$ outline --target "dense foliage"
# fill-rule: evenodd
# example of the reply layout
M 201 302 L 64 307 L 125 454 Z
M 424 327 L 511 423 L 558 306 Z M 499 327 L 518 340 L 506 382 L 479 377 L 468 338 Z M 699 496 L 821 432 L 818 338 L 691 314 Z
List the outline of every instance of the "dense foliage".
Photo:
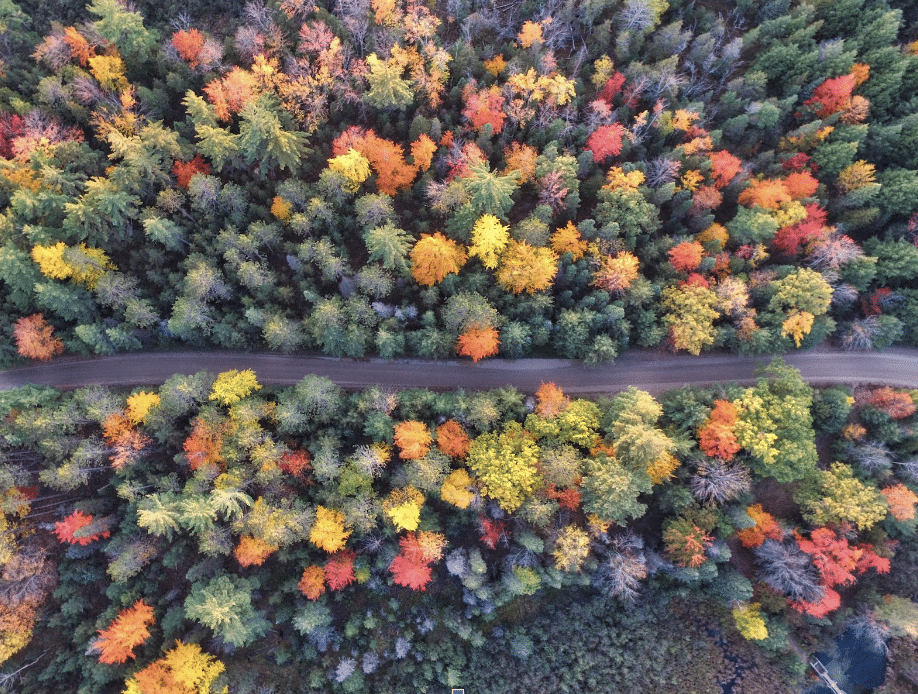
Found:
M 664 693 L 738 679 L 747 692 L 785 690 L 803 674 L 795 650 L 842 625 L 851 607 L 884 639 L 918 632 L 905 603 L 914 596 L 918 476 L 915 393 L 881 388 L 811 390 L 792 369 L 776 362 L 752 388 L 680 389 L 656 398 L 635 388 L 595 401 L 570 398 L 550 383 L 529 398 L 511 389 L 477 393 L 369 390 L 347 394 L 325 379 L 309 376 L 291 389 L 262 388 L 250 371 L 174 377 L 153 391 L 118 392 L 96 386 L 65 393 L 33 385 L 0 394 L 0 438 L 4 460 L 0 635 L 6 682 L 22 692 L 258 691 L 260 686 L 292 691 L 395 691 L 486 683 L 495 691 L 520 691 L 503 677 L 524 670 L 530 686 L 600 691 L 611 676 L 621 691 L 644 691 L 648 676 Z M 749 402 L 778 395 L 808 403 L 774 445 L 774 421 L 744 414 Z M 747 429 L 726 452 L 709 448 L 710 428 Z M 841 429 L 821 462 L 800 457 L 820 436 Z M 732 672 L 725 659 L 739 656 L 754 669 Z
M 212 2 L 119 4 L 117 0 L 19 5 L 0 3 L 4 50 L 0 88 L 0 323 L 3 361 L 181 345 L 321 351 L 334 356 L 519 357 L 540 353 L 607 362 L 631 346 L 772 353 L 832 340 L 851 349 L 880 349 L 897 342 L 917 343 L 918 149 L 914 146 L 918 97 L 918 37 L 908 4 L 882 0 L 807 3 L 745 0 L 728 13 L 713 3 L 649 0 L 493 4 L 456 0 L 436 9 L 417 0 L 349 0 L 314 4 L 296 0 L 254 1 L 217 10 Z

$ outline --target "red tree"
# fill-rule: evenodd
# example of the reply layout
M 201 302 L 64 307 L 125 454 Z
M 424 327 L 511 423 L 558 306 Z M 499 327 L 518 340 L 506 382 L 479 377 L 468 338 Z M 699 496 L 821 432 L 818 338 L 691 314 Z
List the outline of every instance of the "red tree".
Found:
M 816 111 L 816 115 L 821 119 L 850 107 L 851 95 L 855 85 L 856 79 L 854 75 L 848 74 L 835 78 L 831 78 L 826 80 L 814 90 L 813 97 L 804 102 L 804 106 L 812 106 Z
M 884 412 L 893 419 L 901 419 L 911 416 L 916 410 L 916 406 L 910 394 L 904 391 L 897 391 L 890 387 L 886 386 L 859 393 L 856 399 L 859 405 L 870 405 Z
M 176 177 L 178 185 L 183 189 L 187 189 L 193 176 L 198 173 L 205 175 L 209 175 L 211 171 L 210 165 L 198 153 L 191 161 L 187 162 L 176 161 L 173 166 L 173 172 Z
M 578 489 L 574 488 L 569 488 L 557 490 L 554 484 L 550 484 L 546 491 L 546 495 L 551 499 L 556 500 L 561 508 L 565 508 L 574 511 L 578 509 L 581 503 L 581 495 Z
M 507 117 L 503 110 L 504 98 L 496 86 L 476 91 L 470 83 L 463 92 L 463 96 L 466 106 L 462 113 L 470 122 L 475 130 L 479 133 L 489 123 L 492 127 L 492 134 L 499 134 Z
M 325 565 L 325 579 L 329 588 L 333 590 L 340 590 L 355 581 L 354 567 L 354 563 L 356 556 L 354 552 L 350 550 L 345 550 L 337 553 L 331 556 Z
M 734 430 L 737 419 L 737 409 L 730 401 L 717 400 L 713 409 L 706 423 L 698 432 L 699 446 L 708 456 L 731 460 L 740 449 Z
M 282 471 L 299 479 L 307 479 L 309 470 L 311 470 L 310 457 L 308 452 L 300 450 L 294 451 L 287 451 L 280 457 L 279 466 Z
M 14 336 L 19 354 L 24 357 L 48 361 L 54 356 L 62 353 L 64 349 L 63 341 L 53 336 L 53 327 L 44 320 L 42 313 L 19 318 L 14 327 Z
M 622 146 L 622 138 L 626 130 L 620 125 L 616 123 L 614 124 L 601 126 L 589 136 L 586 142 L 586 149 L 592 151 L 594 161 L 599 164 L 608 158 L 616 156 L 621 152 Z
M 606 82 L 599 97 L 611 105 L 613 100 L 621 91 L 626 79 L 621 73 L 616 71 Z
M 482 531 L 481 540 L 485 545 L 492 549 L 495 549 L 499 541 L 507 537 L 507 533 L 504 522 L 489 519 L 483 516 L 479 516 L 479 524 Z
M 419 591 L 424 591 L 432 576 L 432 571 L 429 564 L 420 559 L 407 556 L 403 553 L 399 553 L 393 560 L 390 565 L 394 583 Z
M 12 140 L 22 134 L 24 127 L 24 122 L 21 116 L 6 112 L 0 113 L 0 157 L 7 159 L 12 159 L 14 155 L 12 144 Z
M 94 520 L 93 516 L 75 510 L 70 516 L 55 524 L 55 533 L 60 541 L 72 544 L 87 545 L 96 540 L 102 538 L 108 538 L 110 534 L 109 530 L 101 527 L 97 533 L 90 534 L 85 531 L 80 537 L 75 535 L 80 529 L 91 525 Z
M 807 216 L 804 220 L 796 224 L 779 229 L 776 233 L 772 246 L 774 250 L 789 256 L 795 256 L 800 250 L 801 246 L 816 241 L 827 233 L 825 225 L 827 217 L 826 211 L 817 204 L 813 203 L 806 206 Z

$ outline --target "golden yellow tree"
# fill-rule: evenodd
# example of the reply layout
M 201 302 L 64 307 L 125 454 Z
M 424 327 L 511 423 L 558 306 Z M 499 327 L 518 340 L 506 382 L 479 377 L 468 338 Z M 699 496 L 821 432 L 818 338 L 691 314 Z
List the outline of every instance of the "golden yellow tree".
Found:
M 431 286 L 441 281 L 450 273 L 458 273 L 466 261 L 467 257 L 464 247 L 455 241 L 446 237 L 440 231 L 433 234 L 423 234 L 412 250 L 410 255 L 412 263 L 411 271 L 412 275 L 418 283 L 427 286 Z
M 334 553 L 344 548 L 347 538 L 351 535 L 351 530 L 346 530 L 344 522 L 345 518 L 341 512 L 321 506 L 317 506 L 316 519 L 310 532 L 310 542 L 329 553 Z
M 486 213 L 476 221 L 472 231 L 472 244 L 469 249 L 470 255 L 479 257 L 486 268 L 493 269 L 497 267 L 500 256 L 509 241 L 509 228 L 501 223 L 495 216 Z
M 496 274 L 498 281 L 506 288 L 515 294 L 526 292 L 531 294 L 549 288 L 558 272 L 557 264 L 558 258 L 554 251 L 548 248 L 531 246 L 524 241 L 511 240 L 501 258 L 499 267 Z

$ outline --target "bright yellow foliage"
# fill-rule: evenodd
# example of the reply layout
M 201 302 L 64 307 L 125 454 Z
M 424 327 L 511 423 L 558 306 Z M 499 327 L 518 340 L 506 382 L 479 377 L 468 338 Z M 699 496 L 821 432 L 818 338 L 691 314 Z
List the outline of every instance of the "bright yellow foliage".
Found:
M 330 169 L 339 173 L 348 181 L 347 188 L 348 191 L 354 193 L 359 189 L 361 184 L 370 176 L 370 162 L 366 157 L 352 148 L 346 153 L 328 160 L 328 164 Z
M 32 248 L 32 258 L 38 264 L 42 274 L 53 279 L 65 280 L 71 277 L 73 273 L 73 268 L 63 260 L 63 254 L 67 247 L 64 242 L 60 242 L 52 246 L 44 246 L 38 245 Z
M 864 187 L 868 185 L 876 183 L 875 176 L 876 170 L 874 165 L 869 163 L 864 160 L 860 160 L 848 166 L 840 172 L 837 183 L 840 190 L 846 194 Z
M 593 284 L 612 293 L 619 293 L 627 289 L 638 275 L 639 259 L 628 251 L 624 251 L 614 256 L 608 256 L 598 259 L 599 266 L 594 273 Z
M 704 177 L 699 170 L 693 169 L 686 172 L 680 179 L 682 184 L 685 189 L 694 192 L 703 181 Z
M 665 288 L 661 295 L 661 305 L 665 312 L 662 319 L 664 324 L 669 327 L 675 350 L 684 349 L 695 355 L 699 354 L 703 346 L 713 344 L 714 340 L 714 331 L 713 322 L 719 314 L 717 309 L 718 301 L 716 294 L 708 288 L 692 284 L 687 284 L 681 287 L 670 286 Z
M 253 370 L 231 370 L 220 374 L 213 385 L 209 399 L 217 401 L 221 404 L 227 406 L 240 401 L 262 387 L 257 381 L 256 376 Z
M 509 241 L 509 228 L 501 223 L 495 216 L 486 213 L 476 221 L 472 231 L 472 244 L 469 249 L 470 255 L 479 257 L 486 268 L 493 269 L 497 267 L 500 256 Z
M 424 498 L 420 491 L 411 486 L 395 488 L 383 502 L 383 510 L 386 515 L 393 523 L 397 530 L 413 531 L 417 529 L 420 520 L 419 515 L 424 502 Z
M 607 55 L 603 55 L 593 63 L 594 73 L 591 77 L 591 81 L 597 89 L 602 89 L 614 73 L 614 64 L 611 58 Z
M 465 469 L 457 469 L 450 473 L 444 482 L 441 488 L 441 499 L 461 509 L 467 509 L 476 495 L 468 489 L 474 482 Z
M 678 468 L 680 464 L 678 459 L 670 453 L 665 452 L 661 457 L 651 463 L 647 469 L 648 474 L 654 484 L 661 484 L 665 481 L 672 478 L 676 469 Z
M 760 607 L 758 603 L 753 603 L 744 605 L 734 608 L 732 612 L 737 628 L 744 638 L 748 640 L 762 640 L 768 638 L 768 631 L 765 622 L 761 615 Z
M 93 75 L 103 88 L 112 91 L 121 92 L 127 90 L 130 86 L 125 77 L 125 66 L 120 56 L 116 54 L 102 55 L 90 57 L 88 62 Z
M 446 237 L 440 231 L 433 234 L 422 234 L 420 239 L 415 245 L 411 252 L 412 265 L 411 270 L 412 275 L 418 283 L 427 286 L 431 286 L 442 280 L 450 273 L 458 273 L 467 258 L 464 246 Z
M 566 226 L 557 229 L 551 237 L 551 248 L 559 255 L 570 252 L 574 261 L 581 259 L 584 255 L 588 246 L 588 242 L 582 239 L 578 229 L 572 222 L 568 222 Z
M 134 425 L 144 422 L 151 409 L 160 404 L 160 397 L 157 393 L 141 391 L 132 395 L 127 398 L 126 416 Z
M 542 481 L 538 468 L 539 448 L 534 442 L 532 435 L 515 422 L 509 422 L 502 433 L 491 432 L 481 435 L 472 442 L 469 453 L 468 463 L 481 483 L 483 493 L 496 500 L 505 511 L 512 513 L 531 495 Z
M 310 532 L 310 542 L 329 553 L 333 553 L 343 549 L 351 531 L 344 528 L 344 515 L 339 511 L 318 506 L 315 521 Z
M 729 239 L 729 234 L 725 227 L 715 222 L 713 223 L 696 237 L 698 241 L 705 245 L 707 242 L 716 243 L 716 250 L 722 250 Z
M 95 248 L 89 248 L 84 243 L 75 249 L 69 249 L 62 241 L 52 246 L 35 246 L 32 250 L 32 256 L 44 275 L 58 280 L 72 279 L 90 289 L 94 288 L 98 280 L 107 270 L 115 268 L 103 250 Z M 71 261 L 64 257 L 68 250 L 72 250 Z
M 534 247 L 523 241 L 511 240 L 501 259 L 501 263 L 496 274 L 498 281 L 506 288 L 515 294 L 526 292 L 531 294 L 550 287 L 558 271 L 557 264 L 558 258 L 553 250 L 542 247 Z
M 499 54 L 494 57 L 483 62 L 485 68 L 492 76 L 496 77 L 503 71 L 507 64 L 502 55 Z
M 168 694 L 212 694 L 214 681 L 226 670 L 224 664 L 212 656 L 203 652 L 198 644 L 187 644 L 177 641 L 175 647 L 159 660 L 154 662 L 128 680 L 123 694 L 166 694 L 162 684 L 176 685 Z M 229 687 L 224 687 L 215 694 L 227 694 Z
M 805 311 L 799 311 L 795 309 L 790 312 L 788 317 L 782 324 L 782 336 L 791 336 L 794 340 L 795 344 L 799 348 L 803 337 L 811 331 L 814 319 L 813 314 Z
M 625 173 L 621 167 L 612 167 L 607 174 L 607 181 L 603 188 L 607 190 L 635 190 L 644 183 L 645 177 L 644 173 L 639 170 L 635 170 Z

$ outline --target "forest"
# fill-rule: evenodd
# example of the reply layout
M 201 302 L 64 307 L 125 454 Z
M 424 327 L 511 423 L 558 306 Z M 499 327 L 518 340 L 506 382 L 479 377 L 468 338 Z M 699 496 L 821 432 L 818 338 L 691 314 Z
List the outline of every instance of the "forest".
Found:
M 655 397 L 634 387 L 608 398 L 572 399 L 550 382 L 530 396 L 515 391 L 343 390 L 327 379 L 309 375 L 293 387 L 263 387 L 251 370 L 175 376 L 153 391 L 86 387 L 67 392 L 31 385 L 0 393 L 4 528 L 0 559 L 0 685 L 10 691 L 151 694 L 198 692 L 434 692 L 464 686 L 479 691 L 614 691 L 718 692 L 724 682 L 745 693 L 800 692 L 806 683 L 806 656 L 842 628 L 853 627 L 894 660 L 884 694 L 914 691 L 917 638 L 918 506 L 918 392 L 876 387 L 811 389 L 793 368 L 775 360 L 751 387 L 680 388 Z
M 774 355 L 825 345 L 862 352 L 918 343 L 918 9 L 908 0 L 254 0 L 0 1 L 0 368 L 72 355 L 184 349 L 309 353 L 348 358 L 466 359 L 551 357 L 609 364 L 629 349 Z M 810 684 L 805 658 L 849 627 L 890 657 L 884 694 L 918 689 L 918 519 L 918 392 L 878 384 L 814 389 L 778 358 L 749 386 L 685 387 L 655 396 L 635 388 L 590 399 L 569 397 L 547 377 L 537 392 L 343 388 L 314 375 L 289 388 L 262 385 L 251 370 L 176 375 L 155 388 L 20 388 L 0 393 L 0 691 L 151 694 L 299 692 L 518 691 L 800 692 Z

